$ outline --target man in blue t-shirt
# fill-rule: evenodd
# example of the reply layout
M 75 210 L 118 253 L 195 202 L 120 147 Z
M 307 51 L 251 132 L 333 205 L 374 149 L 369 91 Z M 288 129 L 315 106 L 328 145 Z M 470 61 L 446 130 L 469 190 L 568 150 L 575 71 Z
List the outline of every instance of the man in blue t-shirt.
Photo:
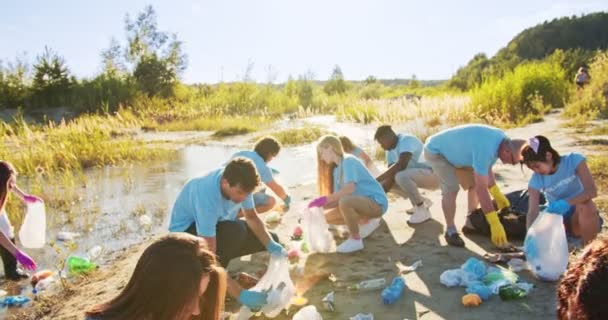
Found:
M 457 232 L 454 221 L 456 209 L 456 199 L 459 189 L 459 183 L 468 193 L 469 206 L 468 213 L 474 210 L 480 204 L 490 227 L 492 242 L 497 246 L 503 246 L 507 244 L 507 238 L 503 227 L 498 218 L 497 211 L 511 206 L 509 201 L 500 190 L 496 183 L 492 167 L 499 157 L 503 163 L 515 165 L 521 162 L 521 150 L 526 142 L 518 139 L 511 140 L 501 129 L 484 125 L 472 124 L 458 126 L 439 132 L 428 138 L 424 150 L 424 156 L 431 165 L 433 169 L 440 177 L 442 194 L 442 205 L 447 227 L 445 238 L 448 244 L 460 247 L 464 246 L 464 242 Z M 467 218 L 467 223 L 463 229 L 472 227 Z M 497 209 L 492 203 L 494 197 Z
M 265 249 L 272 254 L 283 255 L 286 251 L 279 243 L 276 234 L 269 234 L 254 208 L 252 192 L 259 184 L 260 180 L 254 165 L 251 161 L 245 158 L 234 158 L 224 167 L 212 171 L 203 176 L 192 179 L 187 182 L 176 199 L 170 218 L 169 231 L 174 232 L 187 232 L 201 237 L 206 240 L 209 249 L 217 254 L 220 262 L 226 268 L 231 259 L 261 251 Z M 229 279 L 228 286 L 228 293 L 253 310 L 261 308 L 266 302 L 266 293 L 262 293 L 244 290 L 234 281 Z M 244 216 L 244 220 L 237 217 L 242 210 Z
M 291 197 L 286 193 L 286 189 L 273 178 L 273 170 L 267 165 L 271 160 L 278 155 L 281 148 L 280 143 L 274 138 L 269 136 L 262 138 L 255 143 L 253 151 L 248 150 L 235 153 L 231 158 L 240 157 L 244 157 L 253 161 L 260 177 L 262 182 L 276 194 L 279 198 L 283 200 L 284 206 L 284 210 L 288 212 L 291 202 Z M 257 213 L 263 213 L 268 211 L 275 207 L 276 203 L 275 198 L 265 193 L 265 189 L 254 193 L 253 198 Z
M 434 190 L 439 188 L 439 178 L 421 156 L 423 149 L 423 144 L 417 137 L 407 134 L 396 134 L 393 130 L 390 125 L 383 125 L 378 128 L 375 134 L 374 138 L 380 145 L 385 152 L 388 169 L 378 176 L 377 179 L 381 184 L 386 192 L 391 191 L 411 200 L 413 210 L 411 210 L 412 214 L 408 220 L 408 223 L 413 224 L 421 223 L 431 218 L 431 214 L 429 208 L 432 204 L 430 199 L 422 197 L 418 189 Z

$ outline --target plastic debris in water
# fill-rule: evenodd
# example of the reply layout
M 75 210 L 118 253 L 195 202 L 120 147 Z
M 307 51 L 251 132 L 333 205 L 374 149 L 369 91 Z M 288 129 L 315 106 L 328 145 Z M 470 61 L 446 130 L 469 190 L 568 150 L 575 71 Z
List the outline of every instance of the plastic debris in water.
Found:
M 75 238 L 80 237 L 80 233 L 71 232 L 65 231 L 60 231 L 62 232 L 58 232 L 56 236 L 57 240 L 62 241 L 73 241 Z
M 335 294 L 333 291 L 329 293 L 322 299 L 322 302 L 325 308 L 328 310 L 333 312 L 335 309 Z
M 91 260 L 95 260 L 100 257 L 103 251 L 103 249 L 101 246 L 97 245 L 96 245 L 89 250 L 87 254 L 88 254 L 88 258 Z
M 142 226 L 147 227 L 151 226 L 152 222 L 151 218 L 150 217 L 146 215 L 143 215 L 139 217 L 139 224 Z
M 86 273 L 97 268 L 97 264 L 93 263 L 88 259 L 76 256 L 70 256 L 67 260 L 68 270 L 69 268 L 70 273 L 75 274 L 82 273 Z

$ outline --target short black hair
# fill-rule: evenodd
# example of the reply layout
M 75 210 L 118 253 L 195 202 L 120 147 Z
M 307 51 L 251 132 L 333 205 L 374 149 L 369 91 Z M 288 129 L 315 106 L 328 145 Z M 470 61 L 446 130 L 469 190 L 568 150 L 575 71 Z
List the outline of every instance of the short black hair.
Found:
M 380 125 L 382 126 L 378 127 L 376 131 L 374 136 L 374 140 L 378 141 L 380 139 L 389 136 L 394 136 L 396 135 L 391 126 L 389 125 Z
M 236 157 L 229 162 L 224 169 L 222 178 L 226 179 L 230 186 L 233 187 L 238 185 L 244 192 L 252 192 L 260 183 L 260 178 L 253 162 L 247 158 L 241 157 Z
M 266 161 L 270 156 L 274 156 L 278 154 L 281 148 L 281 145 L 278 140 L 271 136 L 267 136 L 260 139 L 255 143 L 254 147 L 254 151 L 259 155 Z

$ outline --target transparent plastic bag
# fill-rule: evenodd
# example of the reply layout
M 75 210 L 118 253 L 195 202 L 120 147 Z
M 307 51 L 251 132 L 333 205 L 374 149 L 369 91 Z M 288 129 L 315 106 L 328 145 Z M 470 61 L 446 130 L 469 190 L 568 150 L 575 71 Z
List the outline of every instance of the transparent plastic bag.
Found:
M 563 223 L 563 219 L 561 215 L 547 213 L 543 211 L 538 216 L 528 231 L 524 243 L 524 248 L 526 256 L 530 269 L 535 276 L 541 280 L 548 281 L 557 281 L 567 268 L 569 255 L 566 235 Z
M 323 210 L 322 208 L 309 208 L 304 211 L 302 222 L 304 229 L 304 237 L 307 245 L 307 249 L 311 252 L 327 253 L 331 252 L 335 252 L 335 241 L 332 234 L 329 230 L 329 226 L 326 221 Z
M 284 309 L 288 308 L 291 300 L 295 294 L 295 287 L 289 275 L 289 262 L 287 258 L 278 256 L 271 255 L 269 264 L 266 272 L 255 286 L 248 290 L 260 292 L 266 292 L 268 295 L 267 300 L 267 304 L 263 306 L 260 311 L 268 318 L 274 318 Z M 240 320 L 249 319 L 254 313 L 245 306 L 242 306 L 236 319 Z
M 310 305 L 301 309 L 293 316 L 292 320 L 322 320 L 322 316 L 320 314 L 317 310 L 315 306 L 311 305 Z
M 45 207 L 43 202 L 35 202 L 27 205 L 27 211 L 22 225 L 19 231 L 19 240 L 22 245 L 27 248 L 40 248 L 44 247 L 46 239 L 46 222 Z

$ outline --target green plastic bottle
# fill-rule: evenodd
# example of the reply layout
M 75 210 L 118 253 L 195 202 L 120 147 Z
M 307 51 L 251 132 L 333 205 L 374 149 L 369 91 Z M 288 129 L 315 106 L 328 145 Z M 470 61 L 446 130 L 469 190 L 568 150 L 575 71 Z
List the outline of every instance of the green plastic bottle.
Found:
M 499 292 L 499 296 L 500 296 L 502 300 L 510 300 L 519 299 L 527 296 L 527 291 L 522 288 L 514 284 L 509 284 L 511 285 L 507 285 L 500 287 Z
M 96 264 L 89 261 L 88 259 L 76 256 L 70 256 L 67 261 L 68 269 L 70 273 L 78 274 L 82 273 L 86 273 L 97 268 Z

